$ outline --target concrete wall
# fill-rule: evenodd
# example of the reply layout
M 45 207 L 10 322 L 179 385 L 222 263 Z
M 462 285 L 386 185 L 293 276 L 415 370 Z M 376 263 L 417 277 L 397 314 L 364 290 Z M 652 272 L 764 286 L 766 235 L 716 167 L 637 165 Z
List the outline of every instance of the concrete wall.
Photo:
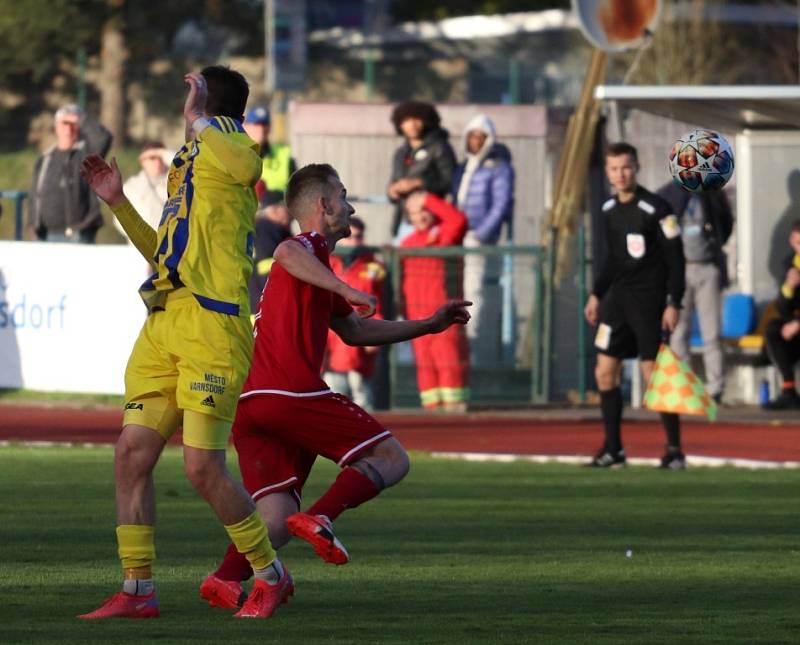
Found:
M 336 104 L 292 102 L 289 108 L 290 137 L 293 153 L 299 164 L 324 161 L 330 163 L 338 169 L 350 194 L 360 198 L 383 198 L 389 180 L 393 152 L 401 143 L 390 121 L 393 104 Z M 547 200 L 549 196 L 552 140 L 557 139 L 562 119 L 552 118 L 553 111 L 543 106 L 445 105 L 439 107 L 443 125 L 451 134 L 451 143 L 462 160 L 461 137 L 466 123 L 476 114 L 485 113 L 493 119 L 497 127 L 498 139 L 510 147 L 516 172 L 515 241 L 520 244 L 538 243 Z M 368 243 L 380 244 L 389 242 L 389 225 L 392 209 L 390 205 L 359 202 L 355 205 L 368 222 Z

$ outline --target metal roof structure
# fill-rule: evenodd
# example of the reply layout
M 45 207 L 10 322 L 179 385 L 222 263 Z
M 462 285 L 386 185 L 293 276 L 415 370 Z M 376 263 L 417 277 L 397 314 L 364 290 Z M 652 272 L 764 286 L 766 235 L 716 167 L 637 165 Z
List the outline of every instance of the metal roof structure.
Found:
M 620 108 L 632 108 L 686 122 L 699 122 L 714 123 L 718 128 L 730 131 L 800 129 L 800 86 L 787 85 L 754 86 L 744 85 L 722 86 L 643 86 L 601 85 L 595 89 L 595 98 L 605 101 L 615 101 Z

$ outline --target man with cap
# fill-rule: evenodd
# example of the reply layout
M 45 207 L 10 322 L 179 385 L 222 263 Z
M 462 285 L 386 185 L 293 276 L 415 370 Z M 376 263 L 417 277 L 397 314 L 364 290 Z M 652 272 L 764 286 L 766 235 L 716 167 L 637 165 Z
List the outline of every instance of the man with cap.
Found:
M 244 125 L 245 131 L 260 147 L 260 154 L 263 164 L 263 170 L 261 180 L 256 186 L 256 192 L 261 206 L 270 206 L 282 202 L 289 178 L 296 169 L 296 164 L 291 155 L 289 146 L 282 144 L 273 144 L 268 141 L 271 129 L 271 118 L 269 110 L 262 106 L 251 107 L 246 115 Z

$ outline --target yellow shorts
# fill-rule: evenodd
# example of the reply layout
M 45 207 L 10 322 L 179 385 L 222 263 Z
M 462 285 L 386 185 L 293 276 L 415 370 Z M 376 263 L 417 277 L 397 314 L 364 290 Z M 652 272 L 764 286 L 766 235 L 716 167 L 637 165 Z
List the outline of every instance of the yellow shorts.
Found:
M 157 310 L 149 315 L 132 350 L 125 373 L 125 409 L 123 425 L 136 424 L 151 428 L 168 439 L 184 420 L 184 411 L 193 411 L 184 422 L 184 444 L 194 447 L 210 449 L 225 449 L 241 391 L 251 363 L 253 343 L 252 328 L 248 319 L 219 313 L 202 308 L 188 289 L 182 288 L 168 295 L 164 310 Z

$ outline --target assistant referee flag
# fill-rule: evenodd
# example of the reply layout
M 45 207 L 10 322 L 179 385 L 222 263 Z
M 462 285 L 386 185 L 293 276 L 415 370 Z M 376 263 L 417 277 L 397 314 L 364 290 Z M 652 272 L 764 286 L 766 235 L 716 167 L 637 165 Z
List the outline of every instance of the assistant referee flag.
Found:
M 666 344 L 661 344 L 650 381 L 644 396 L 645 407 L 654 411 L 703 416 L 707 416 L 709 420 L 714 421 L 717 415 L 717 404 L 706 392 L 703 384 L 686 363 L 680 360 L 677 356 Z

